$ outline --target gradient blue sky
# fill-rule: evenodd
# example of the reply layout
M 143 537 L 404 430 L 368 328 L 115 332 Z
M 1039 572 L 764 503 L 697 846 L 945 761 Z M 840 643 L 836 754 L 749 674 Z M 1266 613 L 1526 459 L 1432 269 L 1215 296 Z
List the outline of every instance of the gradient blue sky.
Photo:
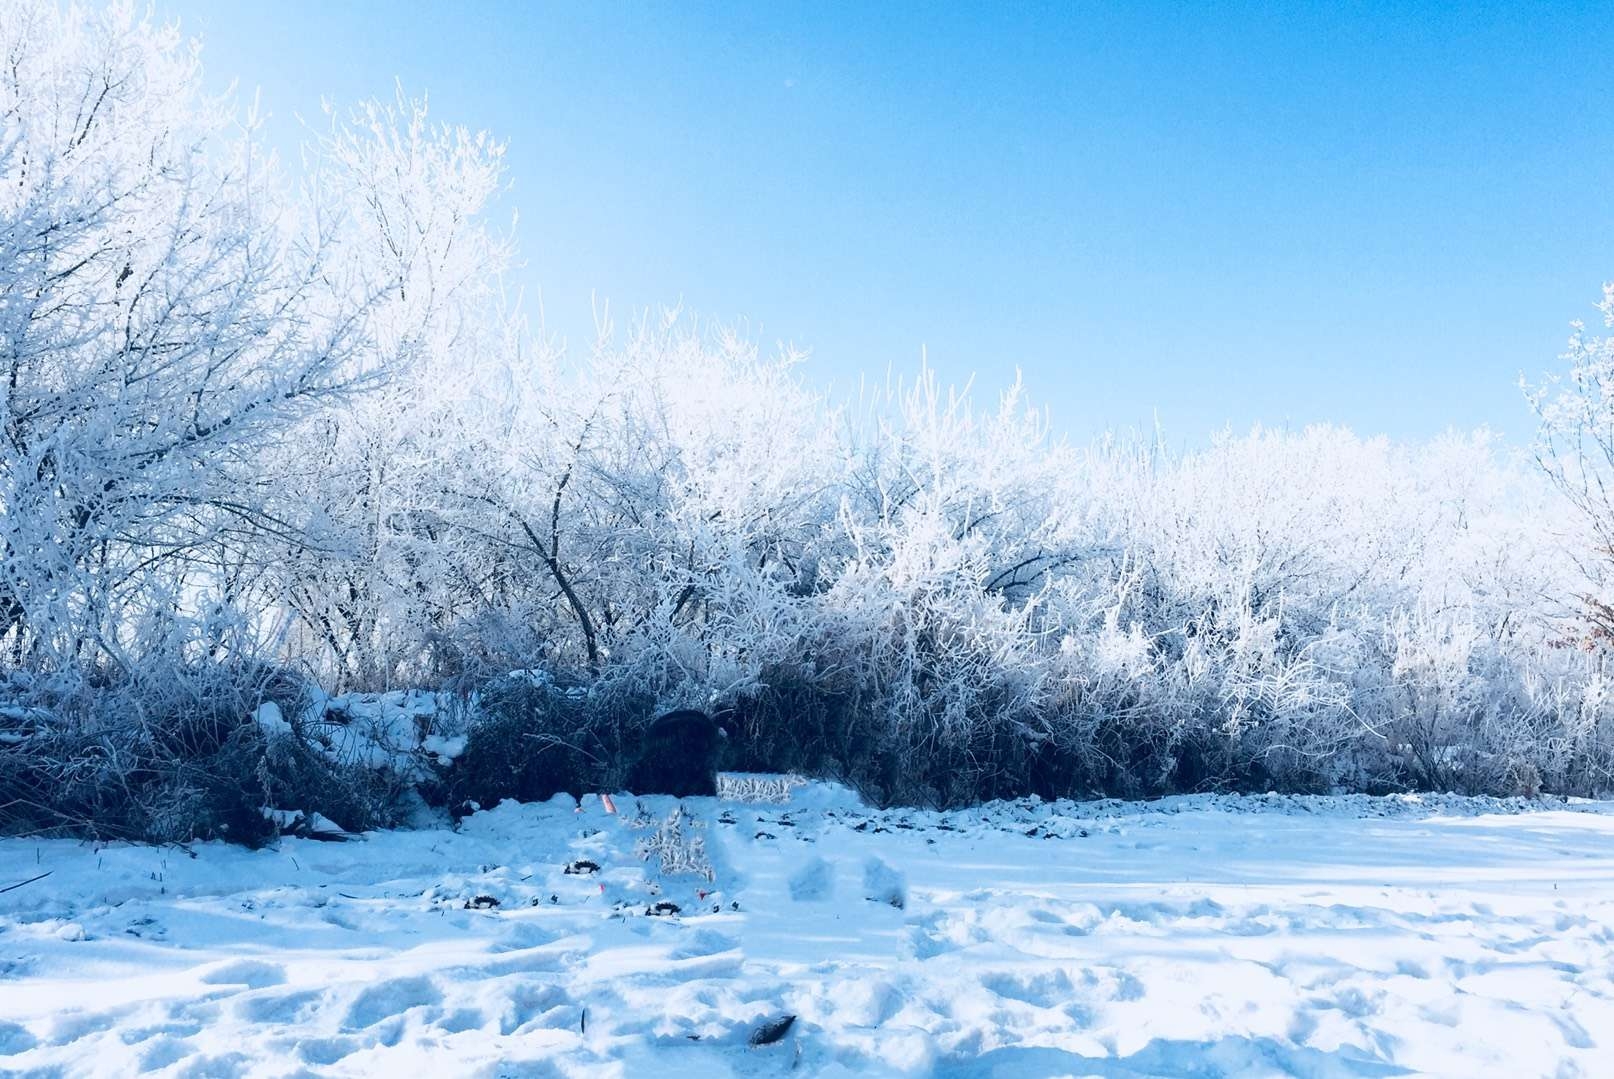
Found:
M 813 379 L 845 388 L 863 372 L 912 371 L 925 345 L 933 368 L 993 394 L 1017 368 L 1072 438 L 1160 421 L 1172 442 L 1196 442 L 1214 428 L 1330 421 L 1405 438 L 1486 424 L 1521 442 L 1532 430 L 1515 379 L 1553 369 L 1573 318 L 1595 319 L 1601 281 L 1614 275 L 1614 14 L 1607 5 L 1044 5 L 457 3 L 165 0 L 158 9 L 202 37 L 210 80 L 259 90 L 282 139 L 296 114 L 318 117 L 319 101 L 429 91 L 436 117 L 506 137 L 528 290 L 541 289 L 550 328 L 586 339 L 592 293 L 621 311 L 678 301 L 707 317 L 748 321 L 753 336 L 809 347 Z

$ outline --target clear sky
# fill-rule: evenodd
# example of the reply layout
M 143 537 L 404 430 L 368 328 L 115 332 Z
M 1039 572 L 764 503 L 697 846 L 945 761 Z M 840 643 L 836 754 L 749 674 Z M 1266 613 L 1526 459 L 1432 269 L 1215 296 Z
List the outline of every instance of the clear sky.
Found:
M 210 79 L 258 89 L 281 132 L 331 100 L 429 91 L 435 116 L 505 137 L 529 294 L 540 288 L 550 327 L 586 339 L 592 293 L 622 312 L 670 302 L 812 350 L 811 376 L 825 386 L 917 367 L 922 345 L 941 375 L 994 392 L 1019 368 L 1060 429 L 1081 440 L 1107 428 L 1162 424 L 1171 442 L 1196 442 L 1212 429 L 1331 421 L 1404 438 L 1487 424 L 1520 442 L 1532 429 L 1515 380 L 1554 368 L 1572 319 L 1593 320 L 1601 283 L 1614 273 L 1614 13 L 1607 5 L 1221 4 L 507 3 L 160 0 L 159 9 L 202 37 Z

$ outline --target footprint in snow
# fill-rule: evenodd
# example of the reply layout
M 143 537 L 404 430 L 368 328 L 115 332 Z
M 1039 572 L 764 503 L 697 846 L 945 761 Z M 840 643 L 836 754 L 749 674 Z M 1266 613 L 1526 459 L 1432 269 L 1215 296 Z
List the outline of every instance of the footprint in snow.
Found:
M 252 1062 L 248 1057 L 238 1052 L 189 1059 L 173 1073 L 175 1079 L 236 1079 L 247 1074 Z
M 139 1054 L 138 1065 L 140 1073 L 148 1073 L 167 1068 L 181 1061 L 194 1052 L 194 1048 L 181 1038 L 165 1037 L 148 1043 Z
M 461 1008 L 446 1016 L 436 1024 L 437 1028 L 445 1033 L 454 1034 L 480 1028 L 486 1024 L 488 1020 L 483 1013 L 473 1008 Z
M 578 952 L 552 949 L 541 943 L 533 947 L 506 950 L 499 953 L 498 957 L 481 963 L 478 969 L 490 976 L 509 974 L 530 974 L 557 971 L 577 960 Z
M 432 980 L 423 976 L 392 979 L 369 987 L 360 992 L 349 1007 L 344 1020 L 344 1029 L 352 1031 L 372 1027 L 413 1008 L 439 1005 L 442 1000 L 441 992 Z
M 119 1017 L 110 1013 L 88 1013 L 75 1011 L 58 1016 L 52 1027 L 49 1040 L 54 1044 L 60 1045 L 74 1042 L 89 1036 L 102 1033 L 111 1029 Z
M 834 880 L 833 866 L 821 857 L 812 857 L 805 862 L 788 878 L 788 888 L 791 899 L 797 901 L 823 901 L 832 897 Z
M 359 1043 L 353 1038 L 342 1036 L 301 1039 L 297 1045 L 297 1051 L 302 1060 L 310 1064 L 327 1066 L 335 1064 L 360 1049 Z
M 184 1039 L 200 1033 L 203 1028 L 201 1024 L 193 1021 L 176 1021 L 132 1028 L 124 1030 L 119 1036 L 121 1041 L 128 1045 L 135 1045 L 155 1038 L 164 1037 L 175 1039 Z
M 739 947 L 740 943 L 736 938 L 709 929 L 700 929 L 688 934 L 686 939 L 675 949 L 669 953 L 669 958 L 677 960 L 703 957 L 722 953 Z
M 916 960 L 927 960 L 956 951 L 959 945 L 936 931 L 937 920 L 934 916 L 926 922 L 910 925 L 906 937 L 906 950 Z
M 532 922 L 517 922 L 510 925 L 488 949 L 493 952 L 502 952 L 524 950 L 552 943 L 560 938 L 561 934 Z
M 1063 969 L 1035 972 L 1001 971 L 984 974 L 980 979 L 981 985 L 998 997 L 1042 1008 L 1052 1008 L 1068 1000 L 1074 988 L 1070 978 Z
M 282 993 L 257 993 L 238 998 L 234 1007 L 235 1013 L 246 1022 L 276 1024 L 291 1024 L 299 1022 L 321 1009 L 326 996 L 321 990 L 302 990 Z
M 37 1040 L 28 1029 L 14 1022 L 0 1020 L 0 1056 L 20 1054 L 34 1048 L 37 1044 Z
M 510 993 L 503 1013 L 499 1018 L 500 1033 L 507 1036 L 529 1025 L 552 1029 L 566 1027 L 576 1028 L 581 1022 L 581 1010 L 569 994 L 559 986 L 541 983 L 517 985 Z

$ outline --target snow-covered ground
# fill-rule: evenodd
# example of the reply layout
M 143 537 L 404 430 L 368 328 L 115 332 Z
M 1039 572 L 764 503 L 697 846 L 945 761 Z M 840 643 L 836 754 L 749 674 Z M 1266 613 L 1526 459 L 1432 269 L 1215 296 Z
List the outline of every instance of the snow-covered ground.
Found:
M 998 1076 L 1105 1075 L 1614 1075 L 1614 806 L 1429 799 L 1190 797 L 1153 803 L 995 804 L 965 813 L 871 812 L 834 787 L 809 786 L 786 807 L 689 799 L 690 835 L 703 841 L 716 877 L 662 877 L 635 853 L 674 801 L 620 797 L 613 816 L 595 799 L 497 807 L 448 829 L 377 834 L 349 844 L 287 839 L 277 849 L 100 847 L 63 841 L 0 840 L 0 887 L 50 874 L 0 894 L 0 1073 L 55 1075 L 715 1076 L 780 1074 Z M 750 1044 L 788 1015 L 797 1020 L 769 1045 Z M 675 916 L 646 914 L 663 900 L 682 908 Z

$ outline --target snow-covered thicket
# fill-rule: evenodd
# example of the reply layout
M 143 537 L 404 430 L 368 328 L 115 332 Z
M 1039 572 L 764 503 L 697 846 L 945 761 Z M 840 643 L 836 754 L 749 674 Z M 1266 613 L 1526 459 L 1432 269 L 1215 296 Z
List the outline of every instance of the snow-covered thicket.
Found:
M 1156 792 L 1214 787 L 1592 791 L 1607 787 L 1614 737 L 1604 685 L 1603 556 L 1612 526 L 1603 472 L 1614 459 L 1606 341 L 1577 336 L 1570 382 L 1540 395 L 1546 474 L 1478 435 L 1409 447 L 1328 428 L 1222 436 L 1195 453 L 1122 438 L 1081 450 L 1058 442 L 1018 385 L 986 408 L 928 374 L 842 403 L 812 392 L 796 355 L 772 356 L 675 311 L 612 327 L 582 353 L 530 333 L 500 285 L 516 249 L 491 216 L 502 181 L 502 148 L 487 136 L 438 125 L 407 98 L 335 114 L 295 170 L 264 154 L 249 114 L 203 94 L 197 52 L 175 31 L 118 5 L 96 13 L 31 1 L 1 11 L 0 320 L 7 366 L 0 381 L 0 678 L 0 817 L 27 827 L 105 823 L 138 802 L 134 832 L 174 835 L 305 793 L 364 787 L 343 827 L 385 821 L 399 787 L 247 720 L 266 696 L 310 718 L 310 693 L 441 687 L 498 714 L 458 775 L 427 792 L 467 799 L 619 777 L 634 729 L 660 707 L 725 705 L 741 720 L 737 766 L 837 773 L 879 798 L 954 801 L 1020 793 Z M 529 747 L 564 749 L 569 771 L 529 784 Z M 484 690 L 511 671 L 543 672 L 519 693 Z

